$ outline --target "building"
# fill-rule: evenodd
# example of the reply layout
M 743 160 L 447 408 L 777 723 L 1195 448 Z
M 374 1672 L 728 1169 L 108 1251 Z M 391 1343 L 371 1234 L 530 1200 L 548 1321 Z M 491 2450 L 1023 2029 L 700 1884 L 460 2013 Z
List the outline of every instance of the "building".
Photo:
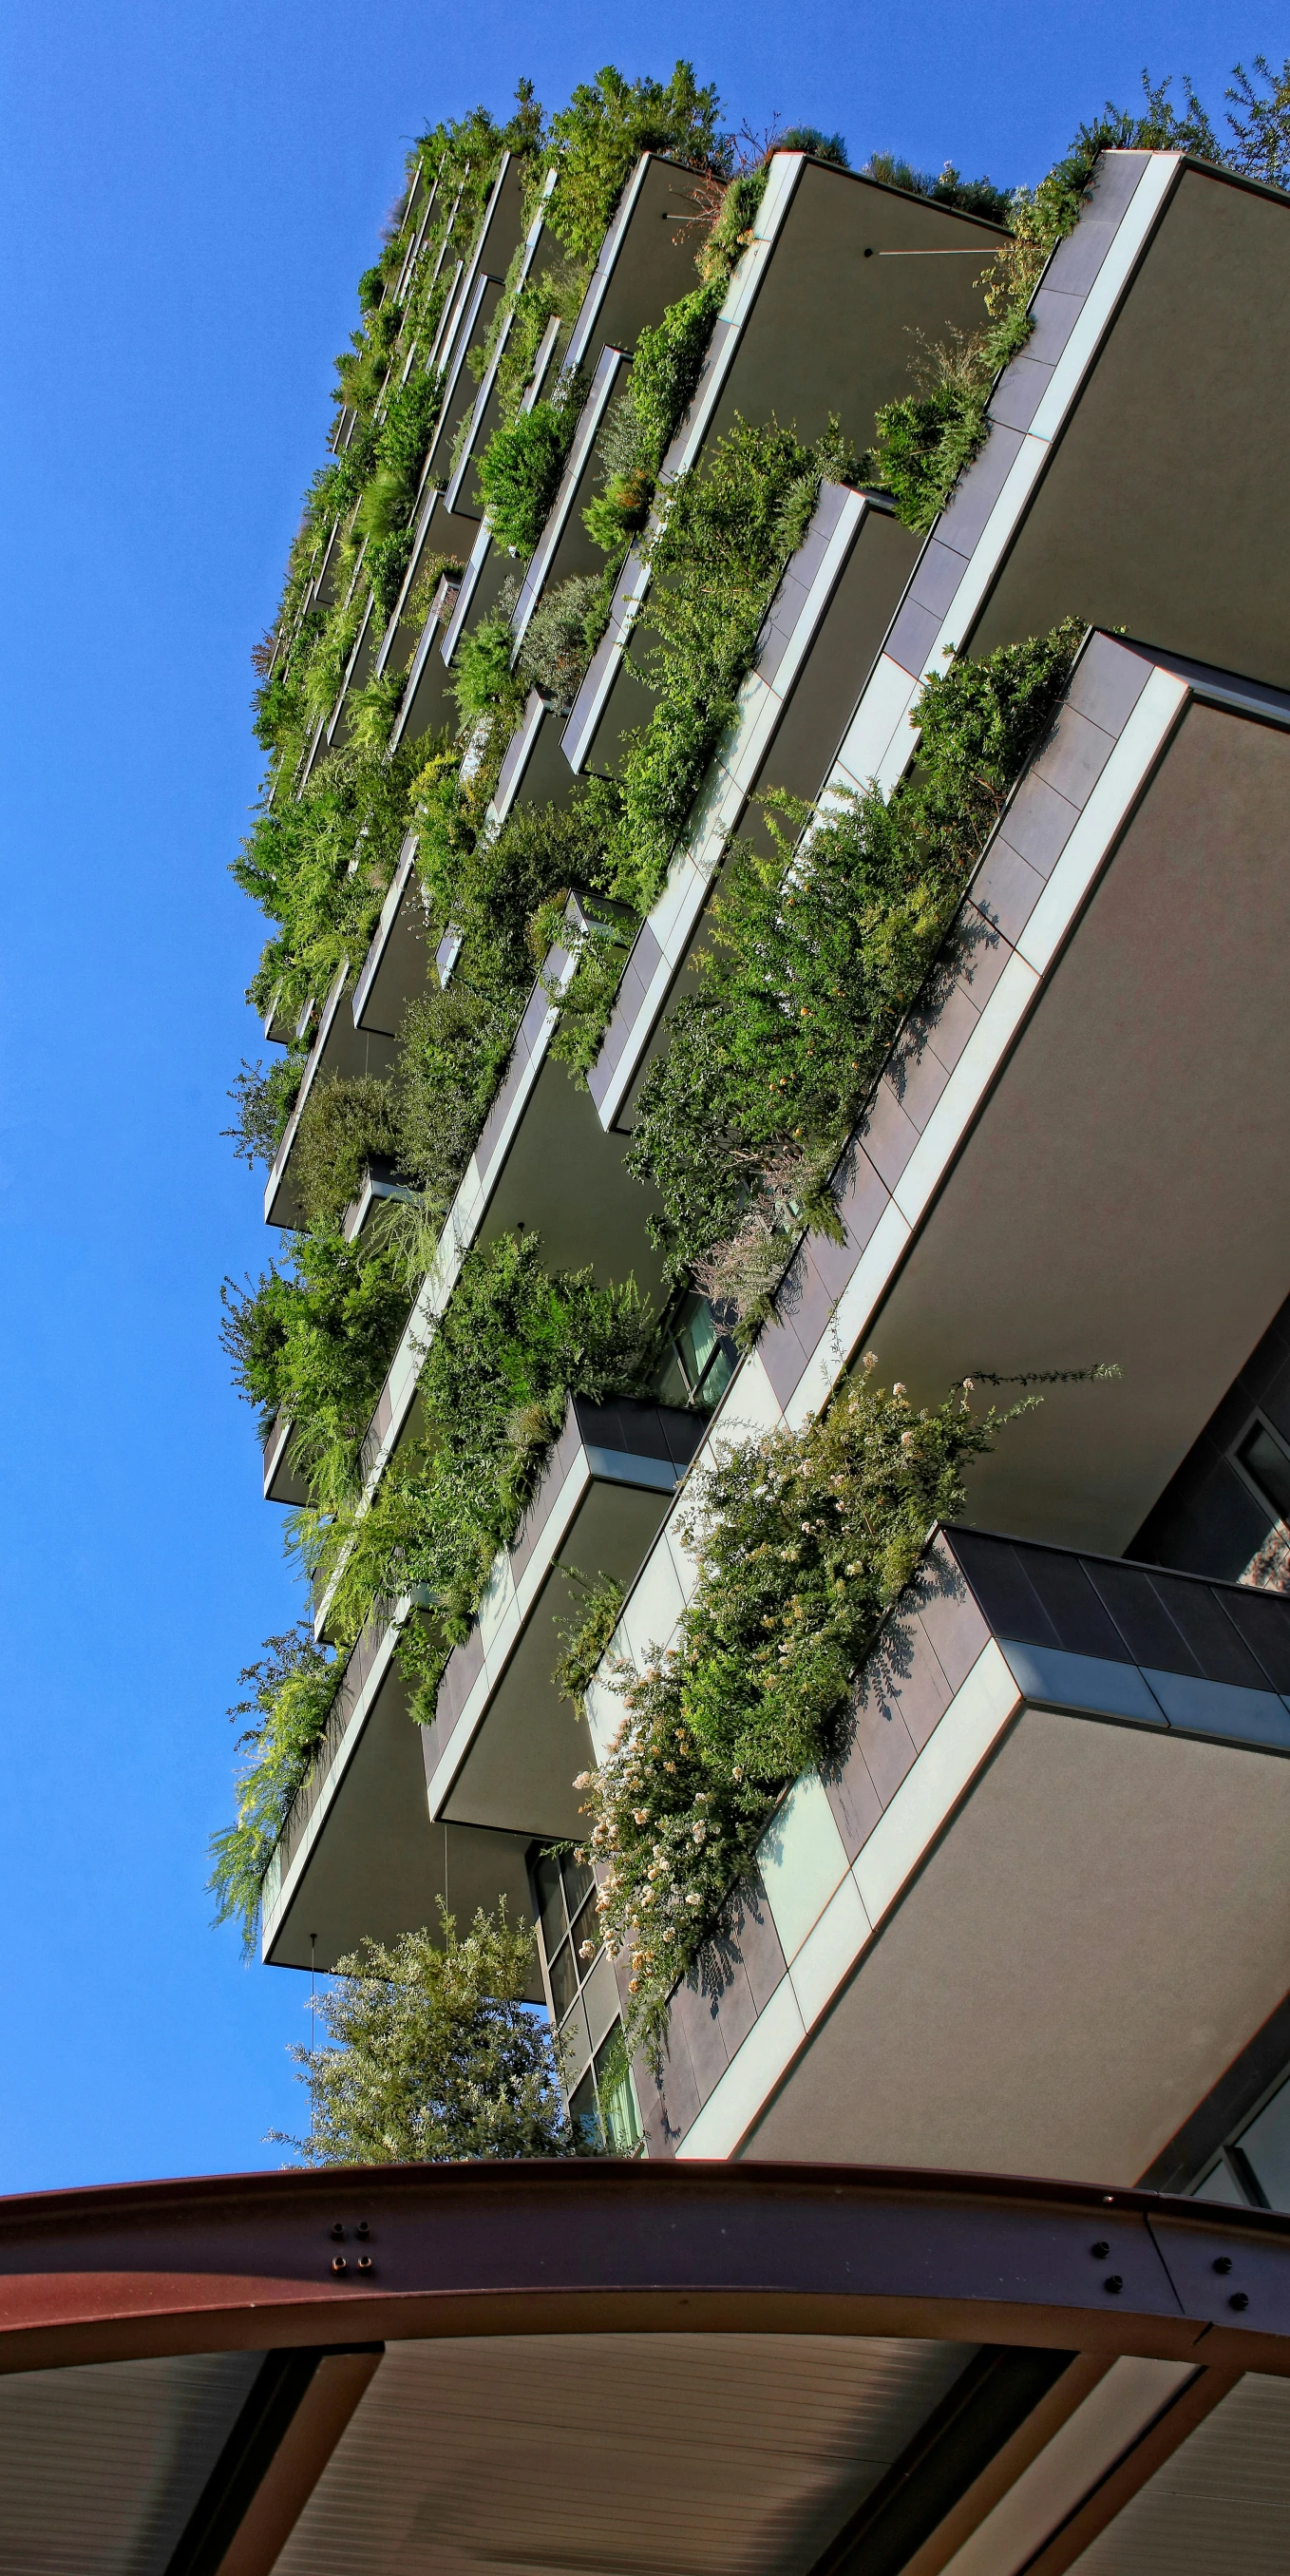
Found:
M 1224 2281 L 1279 2252 L 1290 2170 L 1290 1198 L 1278 1147 L 1290 1049 L 1281 985 L 1290 931 L 1290 639 L 1284 614 L 1290 198 L 1236 169 L 1121 136 L 1068 176 L 1069 211 L 1018 265 L 1000 222 L 787 147 L 722 187 L 683 140 L 639 152 L 592 243 L 569 228 L 559 156 L 499 134 L 474 161 L 425 146 L 365 310 L 368 377 L 337 420 L 336 518 L 314 509 L 265 674 L 279 813 L 300 812 L 348 745 L 407 782 L 403 838 L 370 802 L 316 951 L 280 946 L 265 1028 L 295 1069 L 264 1192 L 269 1225 L 317 1228 L 319 1138 L 343 1136 L 344 1195 L 325 1221 L 360 1272 L 418 1196 L 439 1214 L 317 1542 L 316 1637 L 337 1647 L 335 1688 L 262 1878 L 262 1957 L 300 1968 L 503 1896 L 539 1921 L 539 1968 L 576 2120 L 650 2168 L 716 2161 L 780 2190 L 786 2163 L 952 2175 L 964 2205 L 1071 2209 L 1103 2322 L 1167 2227 Z M 772 1786 L 751 1865 L 636 2050 L 640 1954 L 601 1937 L 618 1854 L 587 1855 L 584 1777 L 605 1768 L 624 1717 L 621 1676 L 667 1657 L 710 1580 L 689 1530 L 705 1471 L 756 1440 L 799 1442 L 867 1377 L 864 1354 L 917 1423 L 957 1384 L 1043 1387 L 1044 1400 L 977 1459 L 873 1633 L 827 1753 Z M 735 1330 L 731 1236 L 686 1234 L 649 1126 L 724 941 L 732 837 L 767 861 L 778 794 L 842 829 L 876 787 L 900 820 L 944 755 L 944 672 L 1021 673 L 1033 640 L 1065 636 L 1049 701 L 972 827 L 971 848 L 830 1152 L 833 1218 L 820 1218 L 782 1123 L 742 1164 L 762 1289 Z M 1255 2567 L 1275 2544 L 1254 2521 L 1233 2555 L 1186 2500 L 1283 2444 L 1279 2308 L 1227 2289 L 1205 2372 L 1138 2313 L 1209 2315 L 1171 2274 L 1138 2300 L 1136 2340 L 1080 2339 L 1054 2286 L 1044 2333 L 938 2326 L 943 2352 L 874 2474 L 883 2505 L 837 2504 L 792 2563 L 829 2569 Z M 517 1359 L 515 1429 L 472 1452 L 451 1404 L 501 1260 L 646 1290 L 665 1322 L 652 1367 L 539 1390 Z M 1003 276 L 1012 335 L 975 395 L 950 368 L 916 417 L 923 448 L 901 482 L 911 348 L 999 330 Z M 267 1429 L 263 1490 L 277 1504 L 319 1499 L 312 1427 L 284 1397 Z M 448 1471 L 491 1542 L 466 1592 L 438 1521 L 396 1515 Z M 573 1597 L 605 1578 L 618 1586 L 576 1712 L 554 1677 Z M 392 535 L 371 494 L 418 387 L 425 425 Z M 415 1026 L 438 1126 L 419 1168 L 404 1121 Z M 457 916 L 437 851 L 465 850 Z M 897 2510 L 915 2462 L 930 2521 Z

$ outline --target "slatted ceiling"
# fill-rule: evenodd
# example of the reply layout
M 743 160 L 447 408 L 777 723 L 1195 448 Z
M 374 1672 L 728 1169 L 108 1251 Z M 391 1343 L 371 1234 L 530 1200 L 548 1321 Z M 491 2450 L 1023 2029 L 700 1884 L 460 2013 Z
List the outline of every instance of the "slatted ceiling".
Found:
M 260 2366 L 259 2354 L 224 2354 L 103 2364 L 0 2376 L 0 2576 L 161 2576 Z
M 1240 2381 L 1079 2559 L 1073 2576 L 1285 2576 L 1290 2563 L 1290 2381 L 1251 2374 Z
M 894 2340 L 722 2335 L 499 2338 L 392 2344 L 274 2572 L 283 2576 L 475 2576 L 479 2567 L 574 2576 L 799 2576 L 881 2476 L 971 2357 L 969 2347 Z

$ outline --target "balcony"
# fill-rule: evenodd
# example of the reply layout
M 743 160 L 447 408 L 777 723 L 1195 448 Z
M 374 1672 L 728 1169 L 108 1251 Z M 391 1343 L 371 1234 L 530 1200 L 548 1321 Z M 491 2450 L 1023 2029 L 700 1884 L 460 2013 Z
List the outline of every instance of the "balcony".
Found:
M 1173 652 L 1290 687 L 1290 640 L 1266 567 L 1290 548 L 1290 492 L 1282 466 L 1280 389 L 1290 366 L 1290 200 L 1178 154 L 1111 152 L 1101 157 L 1091 197 L 1074 233 L 1056 249 L 1033 299 L 1034 336 L 994 389 L 989 438 L 926 542 L 841 756 L 841 777 L 890 785 L 908 764 L 908 716 L 922 679 L 952 646 L 983 654 L 1002 643 L 1045 631 L 1074 608 L 1092 624 L 1148 636 Z
M 604 1127 L 630 1123 L 630 1103 L 661 1016 L 686 964 L 731 833 L 742 826 L 750 800 L 771 786 L 813 800 L 827 780 L 917 545 L 883 503 L 837 484 L 825 483 L 803 544 L 788 567 L 770 609 L 731 733 L 718 749 L 692 813 L 687 841 L 674 857 L 665 891 L 636 937 L 608 1031 L 588 1084 Z
M 404 739 L 413 740 L 456 722 L 457 708 L 447 689 L 448 674 L 441 653 L 435 649 L 454 613 L 459 584 L 446 575 L 441 577 L 409 665 L 400 706 L 390 737 L 390 752 L 396 750 Z
M 464 443 L 446 484 L 445 503 L 454 512 L 460 505 L 466 479 L 498 425 L 500 416 L 497 390 L 499 371 L 514 320 L 514 306 L 500 333 L 494 351 L 480 379 Z M 545 215 L 557 173 L 549 171 L 539 208 L 526 237 L 523 261 L 513 284 L 513 294 L 518 298 L 534 271 L 540 279 L 545 264 L 561 257 L 558 241 L 546 228 Z M 539 387 L 544 379 L 560 326 L 554 316 L 539 353 L 534 375 Z
M 443 398 L 428 461 L 428 480 L 445 485 L 456 436 L 474 401 L 475 385 L 467 363 L 471 352 L 483 346 L 501 297 L 506 275 L 522 234 L 521 166 L 513 154 L 503 153 L 472 253 L 449 292 L 432 360 L 443 375 Z
M 778 416 L 806 442 L 821 436 L 833 414 L 858 446 L 868 441 L 877 407 L 909 390 L 911 333 L 936 343 L 956 328 L 974 330 L 982 318 L 979 271 L 1003 236 L 995 226 L 792 153 L 777 153 L 750 243 L 735 271 L 696 392 L 663 464 L 664 481 L 696 464 L 708 440 L 721 436 L 737 415 L 756 425 Z M 564 734 L 566 755 L 575 769 L 604 768 L 622 730 L 641 719 L 644 686 L 624 653 L 648 585 L 635 552 L 625 567 L 609 628 L 588 673 Z M 845 334 L 835 328 L 840 309 L 849 315 Z
M 1140 2176 L 1265 2022 L 1290 1987 L 1290 1929 L 1284 1904 L 1290 1828 L 1290 1600 L 1115 1560 L 949 1527 L 933 1534 L 919 1575 L 891 1615 L 858 1690 L 849 1737 L 832 1771 L 799 1781 L 768 1828 L 728 1961 L 676 1991 L 661 2086 L 636 2068 L 651 2154 L 931 2163 L 1129 2182 Z
M 395 1652 L 407 1620 L 422 1615 L 409 1600 L 389 1612 L 377 1611 L 349 1657 L 327 1727 L 284 1825 L 265 1883 L 262 1905 L 261 1957 L 270 1964 L 329 1971 L 366 1936 L 389 1942 L 408 1930 L 437 1927 L 441 1897 L 463 1929 L 479 1904 L 490 1910 L 504 1894 L 512 1917 L 532 1915 L 523 1837 L 432 1822 L 426 1805 L 419 1732 L 408 1712 L 408 1691 Z M 542 2000 L 541 1980 L 535 1970 L 531 2000 Z
M 576 1835 L 580 1828 L 578 1798 L 571 1781 L 589 1755 L 587 1732 L 556 1691 L 552 1675 L 577 1597 L 562 1568 L 631 1581 L 694 1454 L 705 1424 L 701 1414 L 625 1399 L 601 1407 L 580 1396 L 571 1399 L 565 1424 L 516 1539 L 498 1559 L 470 1638 L 451 1654 L 440 1687 L 435 1722 L 421 1733 L 429 1815 L 453 1823 L 547 1838 Z
M 265 1185 L 264 1205 L 265 1223 L 282 1227 L 298 1227 L 304 1220 L 291 1165 L 301 1120 L 311 1094 L 321 1081 L 335 1077 L 385 1076 L 393 1061 L 393 1040 L 375 1031 L 356 1029 L 348 999 L 350 972 L 347 962 L 340 968 L 325 1000 L 297 1097 Z

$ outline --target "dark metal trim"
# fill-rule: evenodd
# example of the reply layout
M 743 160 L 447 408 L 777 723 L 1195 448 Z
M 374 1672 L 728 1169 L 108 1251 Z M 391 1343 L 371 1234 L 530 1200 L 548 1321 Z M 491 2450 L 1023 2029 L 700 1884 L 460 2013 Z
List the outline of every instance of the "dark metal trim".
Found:
M 819 2558 L 809 2576 L 898 2576 L 915 2550 L 933 2533 L 1076 2358 L 1073 2352 L 986 2346 L 975 2356 L 877 2487 Z
M 275 2350 L 266 2354 L 249 2393 L 166 2568 L 165 2576 L 216 2576 L 229 2547 L 313 2379 L 322 2355 L 317 2348 Z

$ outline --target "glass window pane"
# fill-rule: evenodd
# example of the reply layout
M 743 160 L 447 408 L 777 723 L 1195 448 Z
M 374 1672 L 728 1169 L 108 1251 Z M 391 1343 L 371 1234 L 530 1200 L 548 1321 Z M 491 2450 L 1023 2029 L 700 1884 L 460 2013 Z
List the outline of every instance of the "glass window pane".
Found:
M 1264 1426 L 1256 1425 L 1241 1446 L 1240 1455 L 1242 1462 L 1279 1518 L 1290 1523 L 1290 1456 Z
M 599 1919 L 593 1897 L 587 1900 L 574 1924 L 571 1939 L 579 1977 L 585 1980 L 599 1952 L 602 1938 Z M 590 1957 L 583 1954 L 590 1944 Z
M 1241 2135 L 1240 2143 L 1272 2208 L 1284 2211 L 1290 2209 L 1290 2083 L 1286 2083 Z
M 577 1992 L 577 1979 L 570 1945 L 566 1941 L 555 1953 L 549 1964 L 549 1972 L 553 2005 L 557 2021 L 562 2020 Z
M 566 1854 L 563 1859 L 563 1872 L 565 1896 L 570 1922 L 575 1917 L 587 1896 L 594 1891 L 595 1883 L 593 1873 L 589 1867 Z
M 544 1948 L 549 1958 L 563 1938 L 566 1928 L 559 1859 L 552 1853 L 542 1853 L 533 1866 L 532 1875 L 541 1920 Z
M 639 2141 L 640 2131 L 633 2079 L 627 2058 L 622 2028 L 619 2024 L 610 2033 L 597 2053 L 594 2067 L 602 2114 L 609 2146 L 617 2154 L 630 2154 Z
M 596 2086 L 592 2073 L 588 2072 L 570 2099 L 570 2119 L 576 2135 L 585 2147 L 600 2149 L 604 2142 Z

